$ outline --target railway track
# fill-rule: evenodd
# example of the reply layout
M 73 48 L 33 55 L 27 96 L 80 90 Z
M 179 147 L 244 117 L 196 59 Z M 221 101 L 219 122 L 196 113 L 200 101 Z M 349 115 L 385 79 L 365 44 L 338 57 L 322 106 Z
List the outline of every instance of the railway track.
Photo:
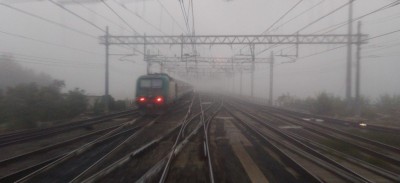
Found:
M 331 125 L 325 125 L 304 119 L 304 117 L 269 108 L 246 104 L 239 105 L 231 100 L 221 100 L 214 96 L 197 94 L 180 102 L 169 113 L 156 117 L 139 117 L 135 120 L 73 138 L 0 161 L 2 167 L 25 160 L 34 159 L 28 167 L 21 168 L 4 177 L 0 178 L 0 182 L 143 182 L 395 182 L 399 181 L 399 151 L 398 147 L 353 134 Z M 373 162 L 369 157 L 379 161 Z M 47 157 L 40 160 L 40 156 Z
M 249 111 L 247 115 L 252 117 L 253 119 L 258 118 L 259 121 L 264 121 L 264 126 L 278 132 L 287 139 L 297 140 L 297 145 L 310 150 L 307 151 L 316 151 L 319 153 L 318 157 L 324 157 L 324 159 L 331 159 L 332 162 L 340 160 L 340 164 L 335 165 L 348 169 L 347 171 L 352 172 L 362 178 L 364 182 L 387 182 L 398 181 L 399 176 L 398 171 L 398 165 L 396 157 L 398 156 L 397 149 L 393 149 L 393 147 L 378 143 L 380 147 L 372 147 L 377 143 L 374 141 L 370 141 L 364 138 L 364 142 L 360 142 L 354 139 L 354 136 L 350 134 L 345 138 L 343 132 L 339 133 L 333 128 L 325 129 L 317 127 L 304 121 L 300 122 L 283 115 L 279 115 L 275 113 L 267 113 L 268 118 L 258 114 L 250 114 Z M 340 145 L 347 144 L 346 149 L 337 149 L 321 144 L 322 139 L 326 139 Z M 379 159 L 379 162 L 385 161 L 384 165 L 378 163 L 372 164 L 368 161 L 368 157 Z M 360 153 L 355 153 L 350 149 L 358 149 Z M 300 120 L 297 117 L 296 120 Z M 350 151 L 354 153 L 349 153 Z
M 397 132 L 395 128 L 384 128 L 387 130 L 383 130 L 380 127 L 379 130 L 373 130 L 376 128 L 370 128 L 368 129 L 358 124 L 356 125 L 333 125 L 330 122 L 320 118 L 311 118 L 314 116 L 305 116 L 302 114 L 300 115 L 296 113 L 289 112 L 285 110 L 281 110 L 274 108 L 269 107 L 265 107 L 264 110 L 268 113 L 272 113 L 281 115 L 289 117 L 294 119 L 312 124 L 319 126 L 323 128 L 329 128 L 339 133 L 344 135 L 349 136 L 360 141 L 367 141 L 368 143 L 372 143 L 376 145 L 386 149 L 390 148 L 393 151 L 397 151 L 397 153 L 400 153 L 399 148 L 400 150 L 400 142 L 396 139 L 400 138 L 399 133 L 400 131 Z M 391 145 L 392 147 L 387 147 Z M 394 148 L 393 146 L 398 146 Z M 346 123 L 349 124 L 350 122 Z
M 349 167 L 356 169 L 361 172 L 366 176 L 370 176 L 379 180 L 379 177 L 383 177 L 384 180 L 398 181 L 399 177 L 399 154 L 398 148 L 371 140 L 367 139 L 332 128 L 323 126 L 315 126 L 296 118 L 295 119 L 291 119 L 285 116 L 269 113 L 269 116 L 273 116 L 275 120 L 282 122 L 282 124 L 287 123 L 290 125 L 302 126 L 302 129 L 286 130 L 290 135 L 298 139 L 311 145 L 316 149 L 323 151 L 337 159 L 341 159 L 341 162 Z
M 156 126 L 156 124 L 162 124 L 162 121 L 169 119 L 165 115 L 154 118 L 143 117 L 133 122 L 129 126 L 125 126 L 103 138 L 100 140 L 95 141 L 67 154 L 67 155 L 39 170 L 28 175 L 23 178 L 18 180 L 18 182 L 44 182 L 50 182 L 54 181 L 61 182 L 65 182 L 76 181 L 85 176 L 92 171 L 100 166 L 105 166 L 114 159 L 118 159 L 126 155 L 126 151 L 132 142 L 144 140 L 141 135 L 144 131 L 149 130 L 149 126 Z M 182 111 L 182 107 L 187 103 L 183 102 L 176 106 L 175 111 Z
M 19 174 L 19 178 L 23 174 L 27 175 L 31 171 L 18 171 L 27 167 L 31 167 L 32 170 L 36 170 L 41 167 L 50 163 L 49 159 L 57 159 L 62 156 L 67 154 L 65 152 L 69 150 L 72 150 L 92 141 L 108 132 L 117 128 L 122 125 L 117 125 L 109 128 L 103 129 L 68 140 L 51 145 L 46 146 L 41 148 L 11 157 L 0 161 L 0 172 L 3 172 L 0 176 L 0 182 L 4 179 L 10 179 L 11 175 Z M 15 170 L 17 172 L 11 172 Z M 8 173 L 10 175 L 4 175 Z
M 51 163 L 67 154 L 66 152 L 71 151 L 87 143 L 88 143 L 113 130 L 119 128 L 125 124 L 122 120 L 129 120 L 137 114 L 135 111 L 126 111 L 114 114 L 96 118 L 91 120 L 87 120 L 85 124 L 75 124 L 70 128 L 62 126 L 60 127 L 32 130 L 28 134 L 20 133 L 11 135 L 9 134 L 6 138 L 16 137 L 21 139 L 15 145 L 2 146 L 2 153 L 0 156 L 0 182 L 12 182 L 5 180 L 10 180 L 14 181 Z M 83 127 L 86 125 L 95 125 L 94 128 L 76 131 L 72 130 L 78 126 Z M 53 137 L 41 140 L 44 136 L 50 136 Z M 22 140 L 29 137 L 33 138 L 28 141 Z M 105 124 L 97 125 L 96 124 L 103 122 Z M 112 119 L 119 119 L 115 121 Z M 64 134 L 61 137 L 60 134 Z
M 371 139 L 370 139 L 353 134 L 330 126 L 326 126 L 321 124 L 315 123 L 311 123 L 308 121 L 302 118 L 288 114 L 280 113 L 276 113 L 269 111 L 263 111 L 267 114 L 274 117 L 276 119 L 278 119 L 289 122 L 289 123 L 294 124 L 301 125 L 305 127 L 319 131 L 323 130 L 326 132 L 334 132 L 336 136 L 337 134 L 341 135 L 347 138 L 346 139 L 346 140 L 350 140 L 355 143 L 362 143 L 366 146 L 373 146 L 375 147 L 370 147 L 379 151 L 385 151 L 389 156 L 394 155 L 392 156 L 396 156 L 400 154 L 400 148 L 390 145 Z
M 123 113 L 109 115 L 106 117 L 117 118 L 119 119 L 101 125 L 96 125 L 96 123 L 105 118 L 97 118 L 88 123 L 82 124 L 83 125 L 95 125 L 90 131 L 86 130 L 80 131 L 82 135 L 79 136 L 66 135 L 62 138 L 56 138 L 55 140 L 65 139 L 59 142 L 54 141 L 46 142 L 39 141 L 37 142 L 23 143 L 14 147 L 14 146 L 6 147 L 9 149 L 22 147 L 29 150 L 22 150 L 18 149 L 21 154 L 15 156 L 4 158 L 0 161 L 0 168 L 2 175 L 0 175 L 0 182 L 13 182 L 35 172 L 43 171 L 42 168 L 48 168 L 54 164 L 62 164 L 63 161 L 67 161 L 69 158 L 73 159 L 73 157 L 81 155 L 82 152 L 89 151 L 97 146 L 101 146 L 100 142 L 108 138 L 126 135 L 126 133 L 135 131 L 133 125 L 135 120 L 140 121 L 138 119 L 142 118 L 137 111 L 127 111 Z M 176 105 L 177 107 L 188 104 L 183 100 Z M 77 131 L 72 131 L 74 135 L 80 135 Z M 67 133 L 72 130 L 70 130 L 62 131 L 59 133 Z M 132 120 L 132 114 L 137 117 Z M 33 146 L 28 148 L 21 145 Z M 101 142 L 106 146 L 107 142 Z M 128 119 L 126 115 L 129 115 Z M 141 126 L 135 123 L 139 127 Z M 57 133 L 53 134 L 57 136 Z
M 188 182 L 192 181 L 201 182 L 214 182 L 214 176 L 212 162 L 211 164 L 212 159 L 210 149 L 209 134 L 208 134 L 210 123 L 223 106 L 223 102 L 218 100 L 218 102 L 200 98 L 201 116 L 201 120 L 196 129 L 183 139 L 177 138 L 162 172 L 159 182 Z M 204 110 L 204 106 L 209 106 L 209 110 Z M 189 157 L 190 162 L 186 161 Z M 179 134 L 178 137 L 182 137 Z
M 318 181 L 313 181 L 317 178 L 311 176 L 309 172 L 304 171 L 303 167 L 298 165 L 292 158 L 279 150 L 274 144 L 268 144 L 269 139 L 262 139 L 266 135 L 259 134 L 245 126 L 242 122 L 251 120 L 244 116 L 231 115 L 238 111 L 233 111 L 225 106 L 215 119 L 210 128 L 210 133 L 212 161 L 215 178 L 215 182 L 320 182 Z M 255 126 L 254 130 L 262 130 L 263 128 Z
M 233 100 L 238 101 L 242 104 L 251 105 L 259 108 L 263 108 L 268 110 L 272 110 L 276 112 L 288 114 L 303 118 L 316 120 L 320 121 L 321 120 L 325 122 L 328 124 L 345 127 L 346 128 L 350 127 L 355 129 L 362 130 L 368 130 L 372 132 L 378 132 L 395 134 L 399 134 L 400 132 L 400 128 L 392 126 L 392 127 L 385 126 L 376 124 L 372 124 L 360 125 L 362 121 L 358 122 L 352 121 L 335 118 L 326 116 L 312 114 L 304 112 L 297 111 L 283 108 L 270 106 L 263 103 L 254 102 L 248 101 L 246 101 L 237 97 L 232 98 L 232 97 L 229 99 Z
M 143 129 L 143 125 L 147 123 L 151 125 L 153 123 L 159 119 L 142 119 L 138 121 L 139 124 L 134 125 L 131 127 L 125 129 L 125 128 L 115 134 L 94 143 L 88 148 L 84 147 L 73 152 L 47 167 L 46 167 L 23 178 L 18 182 L 51 182 L 57 180 L 57 182 L 70 182 L 72 178 L 78 176 L 80 173 L 88 168 L 99 160 L 103 159 L 127 142 L 137 137 L 137 134 Z
M 291 162 L 288 166 L 289 166 L 298 171 L 298 173 L 308 178 L 307 182 L 370 182 L 366 178 L 361 176 L 354 172 L 344 167 L 340 164 L 326 156 L 303 144 L 296 139 L 292 138 L 282 131 L 265 123 L 262 119 L 250 113 L 240 109 L 234 108 L 228 108 L 232 116 L 244 126 L 253 133 L 258 135 L 260 139 L 267 143 L 271 147 L 273 147 L 275 152 L 281 157 L 283 156 Z
M 167 162 L 175 162 L 169 157 L 176 157 L 173 155 L 183 148 L 183 144 L 190 143 L 189 139 L 199 130 L 202 124 L 201 122 L 202 116 L 201 110 L 188 110 L 188 112 L 176 126 L 157 138 L 147 143 L 142 145 L 134 150 L 129 154 L 117 161 L 116 161 L 111 165 L 83 181 L 84 182 L 107 182 L 111 181 L 118 182 L 131 182 L 135 181 L 140 182 L 159 181 L 162 174 L 162 172 L 169 172 L 164 170 L 166 166 Z M 210 111 L 210 107 L 206 107 L 203 111 Z M 185 135 L 182 134 L 186 131 Z M 199 103 L 197 105 L 201 107 Z
M 106 166 L 99 166 L 100 164 L 94 166 L 84 172 L 80 175 L 75 178 L 73 182 L 78 182 L 92 180 L 96 180 L 100 178 L 100 177 L 107 176 L 109 175 L 105 175 L 112 172 L 103 173 L 106 171 L 114 170 L 123 164 L 135 159 L 139 157 L 139 156 L 143 156 L 143 153 L 147 152 L 159 145 L 162 141 L 171 137 L 178 130 L 178 126 L 168 130 L 168 132 L 159 137 L 144 144 L 143 144 L 139 147 L 136 146 L 125 151 L 131 152 L 119 159 L 115 159 L 111 161 L 110 160 L 108 165 Z M 194 101 L 195 97 L 193 97 L 187 109 L 184 119 L 185 120 L 190 117 L 194 109 L 193 106 L 195 102 Z M 108 167 L 105 169 L 101 169 L 105 167 Z M 186 111 L 181 109 L 180 111 Z M 180 126 L 182 125 L 177 125 Z
M 110 114 L 89 119 L 76 121 L 69 123 L 64 124 L 45 128 L 34 129 L 11 133 L 0 135 L 0 147 L 3 147 L 34 140 L 47 137 L 53 135 L 62 133 L 74 130 L 80 128 L 85 128 L 104 122 L 114 119 L 128 116 L 139 113 L 135 110 L 127 110 L 129 111 L 124 111 Z
M 8 182 L 23 181 L 22 177 L 23 178 L 28 179 L 35 176 L 37 177 L 41 175 L 46 176 L 51 176 L 53 172 L 50 172 L 58 167 L 63 168 L 62 166 L 65 165 L 64 168 L 61 172 L 66 173 L 70 168 L 65 163 L 70 160 L 77 159 L 77 157 L 90 156 L 90 150 L 94 151 L 92 155 L 98 153 L 95 151 L 102 151 L 108 148 L 113 145 L 112 143 L 116 142 L 122 139 L 129 134 L 134 132 L 138 128 L 132 126 L 135 120 L 127 122 L 118 126 L 107 129 L 102 135 L 89 142 L 79 146 L 78 148 L 71 150 L 59 149 L 57 154 L 50 155 L 42 157 L 42 161 L 38 161 L 41 159 L 35 159 L 36 164 L 29 166 L 29 167 L 12 173 L 8 175 L 1 178 L 0 180 Z M 6 161 L 19 161 L 22 157 L 25 161 L 28 156 L 40 156 L 45 154 L 41 151 L 50 150 L 60 146 L 57 144 L 54 146 L 45 147 L 44 150 L 35 151 L 24 154 L 21 156 L 17 156 Z M 70 143 L 70 141 L 74 141 L 82 138 L 78 137 L 77 139 L 72 139 L 65 142 Z M 82 137 L 86 137 L 93 134 L 89 134 Z M 81 159 L 76 161 L 82 161 L 81 163 L 84 163 Z M 59 144 L 65 143 L 64 141 Z M 59 178 L 63 176 L 57 177 Z
M 147 171 L 150 165 L 154 162 L 166 155 L 166 149 L 169 149 L 173 143 L 172 139 L 176 136 L 182 126 L 184 125 L 185 121 L 190 121 L 198 118 L 199 114 L 192 114 L 196 111 L 194 106 L 195 102 L 193 97 L 191 104 L 185 113 L 184 113 L 182 121 L 179 123 L 172 123 L 174 124 L 173 128 L 169 128 L 169 130 L 165 130 L 165 126 L 162 133 L 156 136 L 152 137 L 149 136 L 150 133 L 142 133 L 149 140 L 139 143 L 135 143 L 132 148 L 126 150 L 127 153 L 121 158 L 112 160 L 110 164 L 106 166 L 102 166 L 102 169 L 92 170 L 90 174 L 83 175 L 75 179 L 75 181 L 82 182 L 91 182 L 95 181 L 99 182 L 106 182 L 110 181 L 119 182 L 133 181 L 139 179 L 139 177 Z M 166 121 L 163 123 L 167 123 Z

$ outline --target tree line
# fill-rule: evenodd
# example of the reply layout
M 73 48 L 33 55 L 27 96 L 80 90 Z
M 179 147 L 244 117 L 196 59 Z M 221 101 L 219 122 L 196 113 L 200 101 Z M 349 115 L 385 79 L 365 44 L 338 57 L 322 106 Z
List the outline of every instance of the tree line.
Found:
M 88 103 L 85 91 L 77 88 L 66 93 L 62 93 L 61 90 L 65 85 L 63 81 L 55 80 L 52 83 L 46 86 L 41 86 L 35 83 L 22 84 L 12 87 L 8 87 L 6 90 L 0 89 L 0 125 L 6 130 L 12 130 L 38 127 L 42 123 L 47 123 L 47 125 L 52 125 L 66 121 L 82 114 L 95 115 L 99 115 L 104 114 L 104 100 L 105 96 L 100 97 L 91 109 L 87 109 Z M 109 98 L 111 111 L 117 111 L 126 109 L 125 101 L 115 101 L 110 95 Z
M 76 89 L 64 94 L 60 91 L 65 85 L 63 81 L 56 80 L 46 86 L 40 86 L 36 83 L 20 84 L 13 87 L 9 87 L 4 91 L 0 91 L 0 122 L 4 128 L 9 129 L 32 128 L 37 126 L 41 122 L 55 121 L 59 120 L 72 118 L 84 112 L 86 109 L 87 104 L 86 97 L 83 90 Z
M 64 81 L 54 79 L 49 75 L 42 73 L 38 74 L 32 70 L 27 69 L 21 66 L 12 55 L 0 55 L 0 131 L 5 130 L 12 130 L 39 127 L 42 124 L 51 125 L 59 123 L 76 117 L 84 113 L 88 113 L 96 115 L 100 115 L 104 113 L 104 101 L 105 95 L 95 102 L 94 107 L 88 110 L 88 103 L 85 91 L 77 88 L 66 93 L 63 93 L 62 90 L 65 86 Z M 111 96 L 107 96 L 110 102 L 110 110 L 114 111 L 119 110 L 124 110 L 126 106 L 124 101 L 115 101 Z

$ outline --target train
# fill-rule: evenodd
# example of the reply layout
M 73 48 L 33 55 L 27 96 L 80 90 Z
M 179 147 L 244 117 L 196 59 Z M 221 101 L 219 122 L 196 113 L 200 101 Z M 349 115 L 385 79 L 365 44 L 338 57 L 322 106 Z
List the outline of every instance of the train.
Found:
M 193 87 L 189 84 L 185 82 L 175 79 L 164 73 L 158 73 L 154 74 L 149 74 L 140 76 L 137 80 L 136 85 L 136 104 L 141 112 L 145 114 L 161 114 L 165 112 L 177 102 L 180 98 L 193 92 Z

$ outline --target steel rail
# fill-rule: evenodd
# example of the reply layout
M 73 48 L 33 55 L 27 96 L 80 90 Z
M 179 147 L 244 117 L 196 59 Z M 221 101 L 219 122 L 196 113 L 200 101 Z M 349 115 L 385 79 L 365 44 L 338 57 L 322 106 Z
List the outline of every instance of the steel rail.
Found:
M 352 126 L 356 128 L 360 128 L 359 123 L 351 121 L 335 118 L 319 115 L 312 114 L 298 111 L 291 110 L 289 109 L 271 106 L 261 103 L 256 103 L 258 102 L 244 100 L 240 98 L 236 97 L 231 97 L 242 102 L 260 107 L 268 108 L 286 112 L 294 114 L 300 116 L 311 118 L 322 119 L 329 122 L 336 124 L 347 126 Z M 366 127 L 362 127 L 363 129 L 374 130 L 385 132 L 395 133 L 396 134 L 400 133 L 400 128 L 398 127 L 387 127 L 385 126 L 372 124 L 368 124 Z
M 40 129 L 30 132 L 17 134 L 8 136 L 1 138 L 0 143 L 0 147 L 2 147 L 15 144 L 33 140 L 38 138 L 42 138 L 51 135 L 69 131 L 75 129 L 89 126 L 103 122 L 113 119 L 123 117 L 134 114 L 138 114 L 137 113 L 136 111 L 131 111 L 127 112 L 125 111 L 117 115 L 116 114 L 104 116 L 105 117 L 96 118 L 83 121 L 80 121 L 83 123 L 76 122 L 69 124 L 61 125 L 56 127 L 50 128 Z
M 374 156 L 378 156 L 386 161 L 391 163 L 400 164 L 400 159 L 395 158 L 395 157 L 378 152 L 370 147 L 365 147 L 359 144 L 359 143 L 352 140 L 351 139 L 354 135 L 349 135 L 350 137 L 350 140 L 348 136 L 346 139 L 341 138 L 336 135 L 332 134 L 332 131 L 339 133 L 337 129 L 329 128 L 319 125 L 315 124 L 320 128 L 318 129 L 314 128 L 317 126 L 312 126 L 308 123 L 303 123 L 299 124 L 298 122 L 291 122 L 300 125 L 301 125 L 307 129 L 315 133 L 322 135 L 331 137 L 331 138 L 339 140 L 347 143 L 352 145 L 357 148 L 362 150 L 363 152 L 367 152 Z M 379 147 L 381 148 L 386 147 L 388 151 L 389 150 L 393 150 L 391 146 L 385 147 L 387 146 L 380 145 Z M 282 120 L 286 120 L 283 117 L 277 116 L 274 114 L 269 114 L 271 115 Z M 394 152 L 395 155 L 399 152 Z M 342 133 L 346 134 L 345 132 Z M 340 134 L 344 135 L 341 133 L 340 133 Z
M 169 168 L 166 170 L 165 168 L 167 163 L 173 160 L 169 157 L 176 157 L 180 152 L 186 144 L 193 136 L 197 134 L 199 129 L 206 123 L 198 123 L 197 127 L 177 145 L 175 149 L 171 150 L 171 152 L 157 163 L 151 168 L 137 181 L 135 182 L 142 183 L 147 182 L 153 177 L 158 174 L 159 170 L 160 172 L 163 166 L 164 167 L 163 172 L 165 178 L 161 178 L 163 177 L 162 175 L 158 182 L 162 181 L 160 180 L 165 181 L 168 175 L 168 172 Z M 211 114 L 207 120 L 207 121 L 212 120 L 214 116 L 218 113 L 221 108 L 221 106 Z M 210 110 L 212 106 L 211 106 L 204 110 L 205 111 L 210 111 Z
M 159 183 L 164 183 L 167 177 L 168 171 L 169 173 L 169 168 L 173 158 L 174 158 L 175 154 L 176 153 L 170 153 L 167 161 L 164 167 L 162 174 L 160 178 Z M 175 140 L 174 144 L 171 149 L 172 149 L 171 152 L 175 152 L 180 141 L 181 137 L 181 136 L 185 130 L 190 121 L 186 121 L 186 123 L 184 120 L 184 123 L 176 139 Z M 202 125 L 203 123 L 204 112 L 203 110 L 201 102 L 201 98 L 199 94 L 198 98 L 200 106 L 200 111 L 199 115 L 201 123 Z M 184 119 L 186 120 L 186 118 Z M 193 121 L 192 119 L 191 121 Z
M 13 136 L 22 135 L 20 134 L 24 135 L 30 133 L 34 133 L 41 130 L 45 130 L 52 129 L 56 128 L 69 126 L 72 124 L 79 124 L 96 120 L 106 117 L 114 116 L 120 114 L 132 112 L 138 109 L 135 108 L 133 109 L 127 110 L 119 112 L 113 113 L 107 115 L 99 116 L 88 119 L 74 121 L 68 122 L 70 123 L 65 123 L 48 127 L 42 128 L 27 129 L 14 132 L 4 133 L 5 134 L 0 134 L 0 140 L 2 140 L 4 138 L 8 138 Z
M 20 160 L 24 158 L 28 158 L 30 156 L 48 151 L 55 149 L 62 146 L 70 144 L 83 139 L 109 131 L 115 129 L 122 125 L 114 125 L 114 126 L 104 129 L 99 130 L 88 134 L 82 135 L 72 139 L 67 140 L 54 144 L 50 145 L 28 152 L 18 155 L 2 160 L 0 160 L 0 166 L 5 166 L 16 161 Z
M 96 173 L 91 176 L 85 180 L 77 179 L 78 181 L 87 182 L 94 182 L 109 174 L 117 168 L 124 165 L 125 164 L 131 160 L 142 154 L 143 152 L 147 151 L 151 148 L 153 148 L 161 142 L 166 139 L 172 136 L 173 134 L 178 133 L 182 131 L 183 123 L 181 123 L 173 129 L 168 132 L 164 135 L 144 145 L 138 149 L 134 151 L 117 161 Z M 168 159 L 169 155 L 169 154 L 163 158 L 163 162 L 161 164 L 160 162 L 155 165 L 158 165 L 151 168 L 157 167 L 156 173 L 157 172 L 161 171 L 161 170 Z M 194 120 L 200 116 L 200 112 L 188 120 L 189 121 Z M 190 134 L 183 139 L 187 139 L 192 136 L 191 134 Z M 183 146 L 178 145 L 175 149 L 179 149 Z M 150 176 L 154 176 L 154 171 Z M 170 153 L 174 152 L 175 151 L 171 151 Z
M 204 127 L 205 145 L 205 150 L 206 154 L 205 155 L 207 158 L 208 165 L 210 177 L 210 182 L 213 183 L 215 182 L 215 177 L 213 172 L 213 168 L 211 160 L 211 154 L 209 149 L 210 149 L 208 134 L 210 124 L 212 120 L 213 119 L 211 119 L 213 115 L 212 115 L 211 114 L 210 119 L 208 119 L 206 123 L 203 127 Z M 214 115 L 216 115 L 220 110 L 223 106 L 223 100 L 221 100 L 221 103 L 217 110 L 217 111 Z
M 66 155 L 68 154 L 66 153 L 64 154 L 63 154 L 45 161 L 32 166 L 28 167 L 24 169 L 7 175 L 0 178 L 0 182 L 15 182 L 24 177 L 35 171 L 44 167 L 51 163 L 60 159 Z
M 293 114 L 293 115 L 306 117 L 311 118 L 322 119 L 329 122 L 346 126 L 351 126 L 356 128 L 360 128 L 359 123 L 351 121 L 344 120 L 330 117 L 312 114 L 301 112 L 291 110 L 280 108 L 268 106 L 263 105 L 263 107 L 280 111 Z M 393 133 L 397 134 L 400 133 L 400 128 L 396 127 L 387 127 L 379 125 L 372 124 L 368 124 L 366 127 L 362 127 L 363 129 L 374 130 L 380 131 Z
M 357 166 L 367 169 L 367 170 L 394 182 L 399 181 L 399 175 L 395 173 L 381 168 L 366 162 L 362 160 L 358 159 L 346 154 L 326 146 L 306 138 L 290 132 L 286 132 L 289 133 L 287 134 L 303 142 L 304 143 L 306 143 L 311 147 L 320 151 L 323 151 L 330 154 L 335 153 L 338 158 L 344 159 Z
M 165 166 L 171 158 L 169 157 L 174 156 L 176 156 L 183 148 L 195 134 L 197 134 L 202 125 L 202 123 L 198 123 L 197 127 L 187 136 L 181 141 L 179 143 L 176 148 L 172 151 L 169 152 L 168 155 L 167 155 L 146 172 L 143 176 L 136 181 L 136 183 L 143 183 L 148 182 L 149 179 L 157 174 L 162 168 L 164 171 L 163 167 L 165 167 Z
M 308 154 L 313 156 L 312 161 L 313 161 L 317 162 L 315 158 L 321 160 L 326 164 L 319 164 L 322 166 L 329 167 L 331 167 L 326 170 L 329 170 L 339 176 L 345 178 L 350 181 L 359 180 L 357 181 L 366 182 L 373 182 L 368 179 L 357 173 L 343 166 L 334 160 L 316 151 L 305 144 L 291 137 L 285 133 L 275 127 L 274 127 L 269 124 L 265 123 L 257 117 L 252 114 L 248 113 L 233 106 L 231 106 L 248 117 L 271 130 L 281 136 L 293 143 L 296 144 L 297 147 L 301 147 L 301 149 L 305 150 Z M 276 140 L 277 143 L 282 143 L 278 141 L 280 140 Z M 338 171 L 343 171 L 339 174 Z M 307 158 L 311 158 L 309 157 L 304 157 Z
M 334 152 L 338 158 L 344 159 L 350 163 L 351 163 L 368 171 L 384 178 L 395 182 L 399 180 L 398 174 L 397 174 L 393 172 L 376 166 L 362 160 L 357 157 L 354 157 L 338 151 L 329 147 L 323 145 L 319 143 L 301 136 L 293 132 L 287 131 L 284 132 L 287 133 L 287 134 L 303 142 L 303 143 L 307 143 L 311 148 L 326 152 L 328 154 L 332 154 L 332 152 Z M 303 125 L 301 124 L 292 122 L 291 120 L 287 119 L 269 111 L 263 111 L 265 112 L 276 119 L 298 125 Z M 293 117 L 293 119 L 305 121 L 300 118 L 296 117 Z M 327 133 L 321 133 L 320 132 L 319 135 L 323 135 Z M 335 131 L 335 129 L 330 129 L 329 127 L 329 130 L 331 130 Z M 306 123 L 306 125 L 310 125 L 312 124 Z M 280 113 L 278 114 L 282 114 L 284 113 Z M 316 124 L 319 126 L 321 125 Z M 283 114 L 286 115 L 288 114 Z
M 356 139 L 359 141 L 366 142 L 364 143 L 372 144 L 380 148 L 383 148 L 391 151 L 395 153 L 400 154 L 400 148 L 396 147 L 377 141 L 359 136 L 352 134 L 346 132 L 332 127 L 321 125 L 322 124 L 313 123 L 313 125 L 341 134 L 348 137 Z M 293 114 L 284 112 L 285 111 L 278 111 L 277 109 L 277 112 L 297 120 L 304 122 L 306 122 L 306 120 Z M 277 117 L 279 117 L 268 111 L 264 111 L 266 112 Z
M 125 127 L 133 125 L 138 118 L 126 123 L 102 136 L 93 141 L 86 144 L 77 149 L 74 150 L 70 152 L 66 155 L 59 159 L 41 168 L 22 178 L 15 182 L 27 182 L 31 179 L 40 174 L 43 174 L 48 171 L 65 162 L 66 162 L 71 159 L 87 152 L 91 149 L 96 147 L 99 146 L 104 143 L 108 140 L 119 137 L 119 136 L 131 131 L 137 130 L 139 127 L 136 126 L 126 130 L 124 129 Z M 122 131 L 120 132 L 117 131 Z
M 126 141 L 122 143 L 117 147 L 104 156 L 92 165 L 85 170 L 80 174 L 74 178 L 73 179 L 71 182 L 79 182 L 83 181 L 85 176 L 87 176 L 91 174 L 93 175 L 95 173 L 94 170 L 100 166 L 100 163 L 104 161 L 107 157 L 111 157 L 114 154 L 120 149 L 122 148 L 125 143 L 130 141 L 128 138 Z M 195 95 L 193 95 L 192 99 L 189 105 L 188 110 L 186 114 L 182 123 L 180 124 L 184 124 L 191 113 L 192 111 L 191 109 L 193 105 L 194 101 Z M 152 147 L 155 143 L 157 141 L 152 141 L 149 145 L 145 145 L 145 147 Z M 152 125 L 153 123 L 146 125 L 147 127 Z M 145 128 L 141 129 L 144 130 Z M 155 119 L 154 121 L 156 121 Z M 173 129 L 172 131 L 174 131 Z M 166 136 L 168 136 L 167 134 Z M 137 154 L 136 152 L 135 154 Z
M 230 109 L 226 107 L 225 108 L 225 109 L 231 116 L 242 124 L 248 129 L 253 132 L 268 144 L 268 147 L 271 147 L 274 151 L 278 153 L 278 154 L 284 161 L 289 163 L 294 166 L 293 168 L 297 171 L 304 175 L 312 182 L 318 182 L 322 183 L 326 181 L 324 181 L 310 170 L 306 169 L 305 167 L 301 165 L 301 163 L 297 161 L 293 158 L 287 153 L 280 148 L 278 146 L 271 142 L 271 140 L 264 135 L 259 129 L 255 128 L 249 124 L 240 119 L 238 116 L 234 115 Z
M 177 139 L 180 137 L 181 138 L 183 138 L 185 133 L 184 134 L 187 125 L 190 124 L 188 123 L 194 119 L 188 119 L 191 113 L 192 113 L 192 109 L 195 99 L 195 94 L 192 99 L 188 110 L 182 122 L 181 122 L 183 125 L 180 130 L 178 134 Z

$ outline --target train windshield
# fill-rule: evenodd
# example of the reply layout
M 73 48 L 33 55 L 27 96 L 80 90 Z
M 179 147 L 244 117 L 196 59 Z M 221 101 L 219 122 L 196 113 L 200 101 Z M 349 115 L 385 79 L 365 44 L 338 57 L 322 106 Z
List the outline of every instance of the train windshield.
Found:
M 162 80 L 160 79 L 142 79 L 140 82 L 140 87 L 143 88 L 162 88 Z

